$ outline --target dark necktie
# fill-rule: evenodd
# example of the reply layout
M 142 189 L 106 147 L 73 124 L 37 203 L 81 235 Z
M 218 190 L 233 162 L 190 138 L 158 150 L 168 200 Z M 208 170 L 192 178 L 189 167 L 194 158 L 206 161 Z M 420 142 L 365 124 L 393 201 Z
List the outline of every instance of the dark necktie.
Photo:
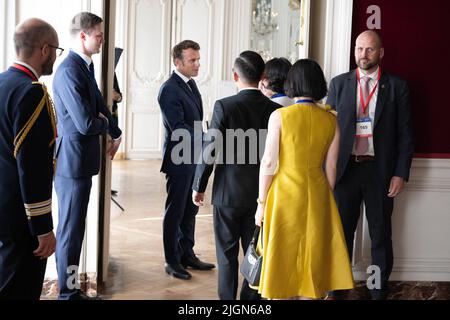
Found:
M 355 147 L 357 156 L 358 155 L 363 155 L 367 153 L 368 149 L 368 145 L 369 145 L 367 137 L 356 137 L 356 142 Z M 370 93 L 370 84 L 371 78 L 366 76 L 361 79 L 361 84 L 363 97 L 365 102 L 367 103 Z M 369 117 L 369 109 L 370 109 L 369 105 L 368 105 L 364 113 L 361 105 L 358 109 L 358 119 L 364 119 Z
M 95 77 L 95 71 L 94 64 L 92 61 L 88 68 L 89 69 L 89 73 L 92 81 L 95 86 L 96 90 L 95 90 L 97 98 L 102 101 L 103 101 L 103 97 L 98 87 Z M 96 103 L 96 110 L 97 114 L 99 112 L 98 107 L 98 103 Z
M 91 78 L 95 80 L 95 73 L 94 64 L 92 61 L 91 64 L 89 66 L 89 70 L 91 77 Z
M 187 83 L 193 93 L 196 100 L 199 105 L 201 106 L 201 96 L 197 86 L 194 80 L 192 79 L 190 79 Z

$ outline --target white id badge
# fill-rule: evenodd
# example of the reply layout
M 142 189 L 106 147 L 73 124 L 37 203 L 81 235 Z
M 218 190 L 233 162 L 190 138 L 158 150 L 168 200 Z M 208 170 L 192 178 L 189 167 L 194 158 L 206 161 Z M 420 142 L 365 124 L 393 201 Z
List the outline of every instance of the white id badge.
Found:
M 373 136 L 372 125 L 371 119 L 370 118 L 367 118 L 363 119 L 357 119 L 356 134 L 357 137 L 362 138 L 368 138 Z

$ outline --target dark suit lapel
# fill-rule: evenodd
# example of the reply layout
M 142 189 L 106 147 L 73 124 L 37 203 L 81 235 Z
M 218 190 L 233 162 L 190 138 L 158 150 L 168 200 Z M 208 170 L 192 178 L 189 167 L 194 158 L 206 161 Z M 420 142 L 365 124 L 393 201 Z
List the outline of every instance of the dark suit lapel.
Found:
M 85 61 L 77 54 L 71 51 L 69 55 L 69 59 L 70 57 L 75 63 L 79 65 L 79 66 L 82 70 L 88 79 L 90 80 L 93 85 L 93 87 L 97 89 L 101 96 L 101 94 L 99 90 L 98 85 L 95 79 L 91 74 Z
M 78 64 L 88 78 L 91 78 L 88 68 L 85 61 L 77 54 L 71 51 L 68 56 L 68 58 L 72 59 L 76 64 Z
M 179 86 L 184 90 L 191 100 L 196 106 L 202 118 L 203 118 L 203 113 L 202 106 L 198 104 L 197 100 L 194 96 L 194 94 L 190 88 L 189 88 L 188 84 L 184 82 L 184 80 L 179 77 L 174 71 L 172 76 L 173 76 L 176 80 Z
M 349 133 L 353 139 L 356 133 L 356 119 L 357 107 L 356 103 L 357 97 L 357 84 L 356 71 L 353 71 L 349 76 L 347 80 L 345 92 L 349 93 L 345 95 L 345 100 L 343 104 L 345 110 L 339 110 L 337 111 L 344 114 L 342 116 L 345 122 L 343 123 L 354 124 L 349 126 L 351 131 Z
M 195 81 L 193 81 L 195 93 L 196 99 L 195 97 L 196 103 L 196 104 L 203 119 L 203 111 L 202 100 L 200 92 Z
M 378 94 L 376 106 L 374 124 L 374 128 L 375 128 L 380 118 L 382 112 L 387 101 L 387 95 L 389 82 L 388 84 L 388 76 L 387 76 L 383 74 L 380 80 L 378 90 Z
M 103 97 L 98 87 L 97 82 L 93 78 L 90 73 L 85 61 L 77 54 L 72 51 L 71 51 L 68 56 L 69 60 L 70 59 L 79 66 L 85 75 L 89 80 L 91 82 L 92 86 L 93 93 L 96 99 L 104 100 L 103 99 Z M 96 114 L 98 111 L 98 103 L 100 103 L 101 102 L 97 102 L 95 108 L 96 106 Z

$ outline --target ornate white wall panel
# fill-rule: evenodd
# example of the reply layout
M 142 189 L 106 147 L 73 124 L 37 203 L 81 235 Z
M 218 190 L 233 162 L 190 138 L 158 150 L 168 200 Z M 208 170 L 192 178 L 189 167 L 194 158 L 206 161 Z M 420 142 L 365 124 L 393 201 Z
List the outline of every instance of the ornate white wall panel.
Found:
M 201 48 L 200 52 L 201 58 L 200 62 L 201 64 L 199 75 L 196 79 L 199 89 L 201 93 L 206 117 L 213 106 L 217 79 L 214 68 L 216 63 L 220 63 L 216 55 L 218 43 L 213 41 L 219 24 L 215 23 L 216 6 L 219 1 L 215 0 L 181 0 L 176 2 L 176 7 L 175 16 L 173 20 L 176 23 L 175 28 L 175 35 L 171 45 L 174 45 L 183 40 L 189 39 L 198 42 Z
M 450 241 L 450 234 L 449 230 L 450 222 L 450 160 L 438 160 L 414 159 L 410 181 L 407 185 L 404 192 L 396 199 L 394 211 L 392 218 L 393 226 L 394 266 L 391 280 L 414 281 L 450 281 L 450 252 L 448 248 Z M 366 220 L 364 225 L 359 232 L 356 240 L 357 248 L 355 253 L 356 271 L 357 278 L 361 279 L 366 276 L 365 271 L 370 264 L 371 259 L 370 252 L 370 239 Z
M 128 12 L 127 27 L 128 41 L 127 54 L 128 78 L 125 90 L 127 99 L 125 105 L 127 110 L 126 135 L 126 157 L 130 159 L 155 158 L 161 157 L 162 141 L 162 124 L 157 97 L 161 85 L 169 75 L 171 62 L 170 54 L 171 16 L 172 0 L 134 0 L 128 2 Z M 154 116 L 148 117 L 149 112 Z
M 160 113 L 156 111 L 140 111 L 133 114 L 132 119 L 132 124 L 134 129 L 140 132 L 146 132 L 146 135 L 134 135 L 131 144 L 131 148 L 135 150 L 141 150 L 145 148 L 143 147 L 149 146 L 154 149 L 158 148 L 160 144 L 159 135 L 148 134 L 156 128 L 148 124 L 157 124 L 160 120 Z
M 212 78 L 213 45 L 214 23 L 213 25 L 214 13 L 214 0 L 182 0 L 177 2 L 177 9 L 176 13 L 177 19 L 177 24 L 176 26 L 177 34 L 173 45 L 183 40 L 190 39 L 199 43 L 201 47 L 201 60 L 202 66 L 197 81 L 199 85 L 206 85 Z
M 159 1 L 138 1 L 135 8 L 136 10 L 136 29 L 134 35 L 134 40 L 137 46 L 138 50 L 134 50 L 133 74 L 142 84 L 147 85 L 160 81 L 164 76 L 164 66 L 154 61 L 162 61 L 162 56 L 163 52 L 159 49 L 155 48 L 152 44 L 161 44 L 163 36 L 160 30 L 162 25 L 163 17 L 161 14 L 162 7 Z
M 251 0 L 227 0 L 225 1 L 220 1 L 220 7 L 219 16 L 221 20 L 219 32 L 215 38 L 215 47 L 219 49 L 217 53 L 218 61 L 217 66 L 218 77 L 215 98 L 218 99 L 235 94 L 237 90 L 232 78 L 232 68 L 236 57 L 243 51 L 249 49 L 250 45 L 250 37 L 252 13 L 252 5 Z
M 238 54 L 250 47 L 250 36 L 252 13 L 251 0 L 230 0 L 222 2 L 223 8 L 221 16 L 223 20 L 223 28 L 220 39 L 222 51 L 220 56 L 221 65 L 222 69 L 221 80 L 225 82 L 232 82 L 232 69 L 234 61 Z

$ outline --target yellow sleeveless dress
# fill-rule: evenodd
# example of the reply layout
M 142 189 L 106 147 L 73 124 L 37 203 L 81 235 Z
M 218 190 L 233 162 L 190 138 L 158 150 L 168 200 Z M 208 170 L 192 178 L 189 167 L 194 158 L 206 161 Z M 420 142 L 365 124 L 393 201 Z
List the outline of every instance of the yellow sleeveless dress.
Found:
M 260 282 L 258 289 L 263 298 L 282 299 L 298 296 L 314 298 L 322 298 L 326 296 L 327 291 L 354 288 L 354 282 L 341 221 L 334 197 L 323 170 L 326 154 L 335 134 L 336 118 L 334 114 L 314 105 L 297 104 L 289 107 L 278 109 L 281 115 L 282 122 L 279 163 L 266 199 L 263 229 L 263 263 Z

